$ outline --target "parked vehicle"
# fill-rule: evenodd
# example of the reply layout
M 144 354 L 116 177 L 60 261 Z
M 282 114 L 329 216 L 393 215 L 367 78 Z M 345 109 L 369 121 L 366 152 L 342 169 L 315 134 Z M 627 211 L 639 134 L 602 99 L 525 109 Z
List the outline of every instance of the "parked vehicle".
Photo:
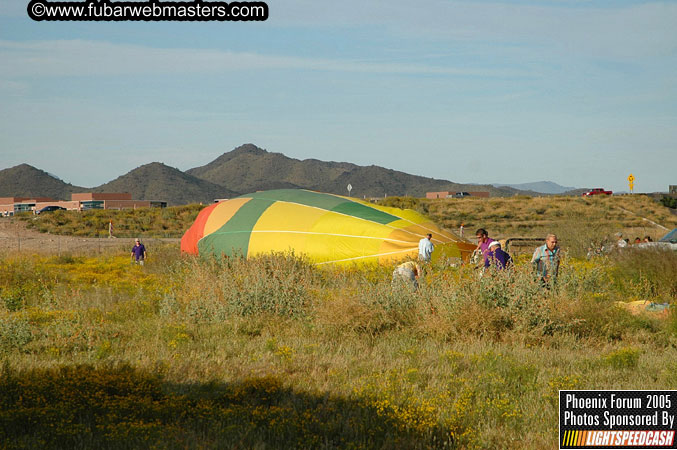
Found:
M 456 198 L 463 198 L 471 195 L 467 192 L 458 192 L 454 194 L 455 199 Z
M 613 192 L 609 190 L 610 191 L 603 189 L 605 188 L 594 188 L 582 194 L 582 196 L 604 195 L 612 195 Z
M 54 205 L 50 205 L 42 208 L 35 213 L 38 214 L 38 215 L 45 212 L 52 212 L 61 210 L 66 211 L 66 208 Z

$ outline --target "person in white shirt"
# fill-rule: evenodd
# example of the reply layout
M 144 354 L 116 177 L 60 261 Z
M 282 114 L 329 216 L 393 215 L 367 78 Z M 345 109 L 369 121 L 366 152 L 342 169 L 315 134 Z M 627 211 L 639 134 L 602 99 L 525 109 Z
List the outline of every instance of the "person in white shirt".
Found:
M 423 238 L 419 241 L 418 256 L 420 261 L 426 262 L 430 262 L 432 254 L 434 250 L 434 246 L 432 242 L 431 243 L 432 234 L 428 233 L 427 237 Z

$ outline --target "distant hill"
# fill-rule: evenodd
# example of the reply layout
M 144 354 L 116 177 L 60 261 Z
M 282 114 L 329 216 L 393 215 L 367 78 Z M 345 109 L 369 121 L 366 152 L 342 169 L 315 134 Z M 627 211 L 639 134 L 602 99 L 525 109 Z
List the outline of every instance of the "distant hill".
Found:
M 5 169 L 0 171 L 0 197 L 49 197 L 58 200 L 70 200 L 71 193 L 87 191 L 86 189 L 67 183 L 44 171 L 27 164 L 20 164 L 20 165 Z
M 154 162 L 139 167 L 112 181 L 92 189 L 91 192 L 128 192 L 132 194 L 132 198 L 143 200 L 158 200 L 167 201 L 169 205 L 176 205 L 202 202 L 210 203 L 217 198 L 231 198 L 239 194 L 219 185 L 200 179 L 159 162 Z
M 290 158 L 280 153 L 270 153 L 251 144 L 246 144 L 222 155 L 206 165 L 188 170 L 188 174 L 216 183 L 241 192 L 281 188 L 302 188 L 317 189 L 329 180 L 335 179 L 345 172 L 358 166 L 348 163 L 325 162 L 312 159 L 301 161 Z
M 69 199 L 72 192 L 130 192 L 134 199 L 167 201 L 169 205 L 186 204 L 196 202 L 210 203 L 216 198 L 231 198 L 242 193 L 281 188 L 302 188 L 343 195 L 347 194 L 347 184 L 353 185 L 351 196 L 358 197 L 409 196 L 423 198 L 428 191 L 488 191 L 491 196 L 539 195 L 535 192 L 516 189 L 512 187 L 496 187 L 489 185 L 461 184 L 445 180 L 414 175 L 378 166 L 360 166 L 346 162 L 321 161 L 314 159 L 300 160 L 288 157 L 280 153 L 271 153 L 252 144 L 246 144 L 220 156 L 206 165 L 183 172 L 159 162 L 150 163 L 139 167 L 109 182 L 93 188 L 80 187 L 68 184 L 45 172 L 25 164 L 0 171 L 0 196 L 36 196 Z
M 568 191 L 572 191 L 578 189 L 574 187 L 566 187 L 550 181 L 538 181 L 540 182 L 535 182 L 516 184 L 493 184 L 497 187 L 509 187 L 521 190 L 530 191 L 546 194 L 562 194 Z
M 498 188 L 488 185 L 474 185 L 453 183 L 449 181 L 413 175 L 377 166 L 360 166 L 345 162 L 327 162 L 314 159 L 301 160 L 290 158 L 280 153 L 270 153 L 252 144 L 245 144 L 203 166 L 190 169 L 187 173 L 239 192 L 248 192 L 285 187 L 297 187 L 345 195 L 348 183 L 353 186 L 352 195 L 357 197 L 406 196 L 424 197 L 428 191 L 489 191 L 492 196 L 508 196 L 523 192 L 509 188 Z

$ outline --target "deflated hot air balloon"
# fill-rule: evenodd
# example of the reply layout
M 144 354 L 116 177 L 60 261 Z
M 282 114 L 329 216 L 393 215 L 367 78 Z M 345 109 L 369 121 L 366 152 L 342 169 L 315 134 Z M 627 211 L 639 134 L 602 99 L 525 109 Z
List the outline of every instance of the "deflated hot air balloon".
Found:
M 476 246 L 468 241 L 440 228 L 427 218 L 414 211 L 380 206 L 348 197 L 299 189 L 281 189 L 248 194 L 212 205 L 201 211 L 193 225 L 186 231 L 181 241 L 181 252 L 204 255 L 241 255 L 249 257 L 272 252 L 293 252 L 298 255 L 305 254 L 312 262 L 320 264 L 337 263 L 379 263 L 386 264 L 417 257 L 419 240 L 429 233 L 433 235 L 432 241 L 435 245 L 433 260 L 443 257 L 467 258 Z

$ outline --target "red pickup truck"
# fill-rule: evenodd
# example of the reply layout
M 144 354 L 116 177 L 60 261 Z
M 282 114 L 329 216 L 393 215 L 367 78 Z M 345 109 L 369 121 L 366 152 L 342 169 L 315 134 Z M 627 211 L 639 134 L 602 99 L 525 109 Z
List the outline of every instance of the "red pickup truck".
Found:
M 612 195 L 612 191 L 608 191 L 603 189 L 604 188 L 594 188 L 582 194 L 582 196 L 604 195 Z

